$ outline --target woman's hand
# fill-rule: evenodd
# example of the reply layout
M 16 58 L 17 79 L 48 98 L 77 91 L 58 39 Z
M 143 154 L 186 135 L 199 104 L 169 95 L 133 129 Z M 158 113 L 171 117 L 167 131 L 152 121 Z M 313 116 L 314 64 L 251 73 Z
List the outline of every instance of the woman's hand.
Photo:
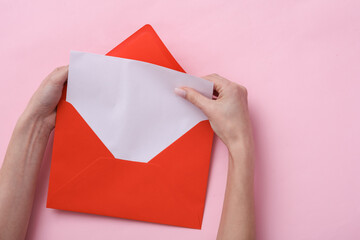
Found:
M 178 95 L 182 96 L 201 109 L 208 117 L 214 131 L 217 135 L 228 147 L 233 143 L 240 143 L 244 144 L 248 147 L 252 142 L 250 121 L 248 112 L 247 91 L 244 87 L 230 81 L 216 74 L 211 74 L 202 78 L 213 82 L 217 97 L 216 99 L 209 99 L 199 93 L 193 89 L 185 87 L 179 89 L 175 89 L 175 91 Z
M 27 117 L 33 119 L 37 121 L 41 121 L 45 128 L 51 131 L 55 126 L 56 108 L 61 96 L 63 88 L 68 76 L 68 66 L 62 66 L 64 67 L 59 67 L 54 70 L 43 81 L 40 86 L 34 94 L 31 99 L 24 113 Z
M 56 107 L 60 99 L 65 81 L 67 80 L 68 70 L 68 66 L 55 69 L 52 73 L 47 76 L 31 99 L 26 109 L 19 119 L 13 132 L 5 157 L 3 164 L 0 170 L 0 239 L 25 239 L 25 237 L 33 203 L 38 175 L 50 133 L 55 125 Z
M 209 99 L 199 93 L 193 89 L 185 87 L 180 89 L 174 89 L 177 94 L 184 97 L 202 110 L 208 117 L 214 131 L 226 145 L 229 151 L 229 160 L 227 182 L 222 215 L 217 237 L 218 240 L 227 239 L 251 240 L 255 239 L 255 224 L 253 182 L 253 168 L 254 152 L 250 120 L 248 111 L 247 96 L 247 90 L 243 87 L 232 82 L 216 74 L 212 74 L 204 78 L 214 83 L 215 90 L 217 94 L 216 99 Z

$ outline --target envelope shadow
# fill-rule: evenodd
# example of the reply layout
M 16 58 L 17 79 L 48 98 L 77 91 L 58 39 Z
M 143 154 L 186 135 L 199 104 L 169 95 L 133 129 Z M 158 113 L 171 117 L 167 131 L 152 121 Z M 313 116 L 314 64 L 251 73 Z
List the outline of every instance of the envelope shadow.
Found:
M 222 141 L 216 136 L 215 132 L 214 134 L 212 148 L 211 156 L 210 160 L 209 169 L 208 182 L 207 184 L 206 199 L 208 198 L 208 190 L 210 185 L 213 180 L 211 175 L 213 171 L 214 163 L 212 163 L 216 160 L 214 158 L 216 150 L 217 152 L 216 146 Z M 205 203 L 205 207 L 206 209 L 206 205 Z

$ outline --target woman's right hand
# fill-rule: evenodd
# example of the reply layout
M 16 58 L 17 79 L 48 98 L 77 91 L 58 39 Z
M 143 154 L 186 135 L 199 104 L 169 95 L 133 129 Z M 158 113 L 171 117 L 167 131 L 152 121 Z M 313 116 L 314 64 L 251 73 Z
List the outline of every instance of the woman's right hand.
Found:
M 218 96 L 214 99 L 210 99 L 204 96 L 192 88 L 184 87 L 175 89 L 175 92 L 189 101 L 202 110 L 207 116 L 214 131 L 217 135 L 225 144 L 229 149 L 233 143 L 238 143 L 247 148 L 252 147 L 252 139 L 251 126 L 248 109 L 247 92 L 246 88 L 228 80 L 216 74 L 212 74 L 202 78 L 214 82 L 214 88 Z

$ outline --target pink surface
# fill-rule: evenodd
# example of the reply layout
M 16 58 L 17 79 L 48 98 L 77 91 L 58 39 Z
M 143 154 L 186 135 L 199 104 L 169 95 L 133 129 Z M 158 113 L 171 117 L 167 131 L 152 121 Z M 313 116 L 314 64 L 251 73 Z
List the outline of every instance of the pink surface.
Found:
M 1 54 L 0 123 L 0 157 L 2 161 L 14 125 L 30 97 L 41 81 L 55 66 L 68 64 L 70 49 L 104 54 L 144 24 L 151 23 L 175 57 L 187 72 L 198 76 L 216 72 L 247 87 L 257 144 L 256 187 L 257 229 L 258 239 L 271 240 L 360 239 L 360 173 L 360 93 L 360 2 L 356 0 L 268 1 L 167 1 L 163 0 L 147 1 L 87 1 L 83 0 L 61 1 L 19 1 L 1 0 L 0 5 L 0 50 Z M 98 216 L 46 209 L 45 205 L 51 152 L 51 143 L 46 153 L 27 239 L 188 239 L 215 239 L 221 211 L 227 168 L 227 150 L 220 142 L 216 139 L 212 160 L 203 226 L 203 230 L 197 230 Z

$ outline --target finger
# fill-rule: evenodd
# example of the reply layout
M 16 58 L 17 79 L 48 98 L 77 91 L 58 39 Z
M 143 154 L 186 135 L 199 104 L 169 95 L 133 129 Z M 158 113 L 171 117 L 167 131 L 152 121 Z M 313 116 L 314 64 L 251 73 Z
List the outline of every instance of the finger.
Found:
M 180 96 L 183 97 L 196 106 L 205 112 L 206 111 L 206 107 L 211 103 L 211 100 L 195 90 L 191 88 L 185 87 L 181 88 L 177 88 L 175 89 L 175 93 Z
M 68 75 L 68 65 L 66 66 L 58 67 L 55 69 L 47 76 L 46 81 L 46 82 L 57 85 L 62 85 L 66 82 Z
M 219 75 L 214 73 L 203 77 L 202 78 L 212 82 L 214 85 L 215 94 L 213 95 L 218 96 L 221 91 L 226 85 L 230 83 L 230 81 L 224 78 Z

